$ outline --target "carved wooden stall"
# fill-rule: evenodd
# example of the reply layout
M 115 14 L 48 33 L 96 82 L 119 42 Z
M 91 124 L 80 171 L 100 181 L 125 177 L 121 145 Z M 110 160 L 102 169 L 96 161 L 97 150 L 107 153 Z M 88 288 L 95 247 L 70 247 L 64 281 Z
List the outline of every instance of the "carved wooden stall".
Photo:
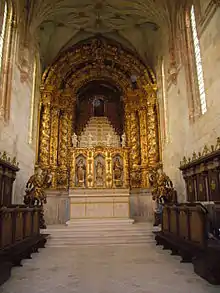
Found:
M 41 209 L 39 208 L 30 208 L 23 206 L 17 207 L 10 207 L 8 208 L 4 207 L 0 208 L 0 285 L 6 281 L 10 276 L 11 268 L 14 266 L 20 265 L 22 259 L 26 258 L 30 258 L 31 254 L 38 251 L 38 248 L 44 247 L 46 240 L 47 235 L 40 234 L 40 221 L 39 221 Z
M 175 205 L 165 206 L 163 210 L 162 221 L 162 230 L 156 233 L 156 238 L 157 244 L 164 246 L 164 249 L 170 249 L 173 255 L 180 255 L 183 262 L 193 262 L 195 272 L 212 284 L 220 284 L 220 277 L 219 273 L 220 269 L 220 241 L 216 238 L 209 238 L 209 234 L 210 232 L 208 222 L 208 211 L 201 203 L 187 203 Z
M 187 196 L 187 200 L 191 202 L 198 201 L 220 201 L 220 140 L 218 137 L 216 146 L 211 146 L 209 149 L 206 145 L 202 152 L 197 154 L 193 152 L 193 156 L 187 160 L 185 156 L 181 164 L 180 169 L 182 172 L 186 185 Z
M 0 206 L 9 206 L 12 202 L 13 184 L 16 177 L 16 172 L 19 171 L 18 164 L 16 161 L 16 157 L 11 160 L 7 155 L 6 152 L 2 152 L 4 154 L 0 155 Z
M 166 248 L 171 249 L 174 254 L 180 254 L 184 261 L 188 261 L 193 262 L 195 272 L 213 284 L 220 284 L 220 232 L 220 151 L 220 138 L 217 138 L 217 144 L 210 147 L 205 146 L 202 152 L 196 153 L 194 152 L 191 158 L 184 157 L 181 163 L 180 169 L 186 184 L 187 198 L 188 203 L 169 206 L 165 206 L 163 210 L 162 221 L 162 230 L 156 236 L 156 240 L 158 244 L 162 244 Z
M 10 276 L 11 269 L 13 266 L 20 265 L 21 260 L 25 258 L 30 258 L 31 253 L 36 252 L 40 248 L 45 246 L 47 235 L 40 234 L 40 220 L 41 208 L 35 207 L 30 208 L 24 205 L 13 205 L 12 201 L 13 183 L 16 177 L 16 173 L 19 169 L 15 158 L 11 159 L 4 151 L 0 158 L 0 285 L 6 281 Z

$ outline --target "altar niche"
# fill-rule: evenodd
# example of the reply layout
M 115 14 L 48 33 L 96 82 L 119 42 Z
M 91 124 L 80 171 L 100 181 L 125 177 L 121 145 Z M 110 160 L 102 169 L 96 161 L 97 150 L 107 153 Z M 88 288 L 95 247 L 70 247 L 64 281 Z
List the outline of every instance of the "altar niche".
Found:
M 72 155 L 70 175 L 70 188 L 79 189 L 83 188 L 88 189 L 92 189 L 96 188 L 101 189 L 124 188 L 129 188 L 128 167 L 128 148 L 112 148 L 108 147 L 104 148 L 94 147 L 96 148 L 74 148 L 72 151 Z
M 103 98 L 99 97 L 100 98 L 95 98 L 93 101 L 93 116 L 96 117 L 101 117 L 105 116 L 105 103 Z

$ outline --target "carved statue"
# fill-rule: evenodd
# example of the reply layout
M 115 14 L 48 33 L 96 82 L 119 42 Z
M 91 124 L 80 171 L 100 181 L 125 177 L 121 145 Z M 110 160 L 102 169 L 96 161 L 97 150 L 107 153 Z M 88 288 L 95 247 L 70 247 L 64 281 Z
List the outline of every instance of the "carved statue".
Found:
M 86 169 L 85 165 L 83 161 L 83 159 L 80 159 L 78 163 L 77 164 L 76 168 L 77 170 L 76 169 L 77 181 L 77 185 L 80 187 L 84 187 L 85 185 L 85 175 Z
M 43 172 L 41 168 L 39 166 L 35 171 L 34 175 L 31 176 L 28 181 L 26 185 L 26 187 L 24 199 L 24 203 L 30 206 L 41 206 L 46 203 L 47 203 L 46 196 L 44 190 L 50 186 L 52 179 L 52 175 L 47 171 Z
M 52 182 L 52 176 L 49 170 L 43 172 L 41 168 L 37 167 L 34 174 L 29 179 L 26 185 L 26 187 L 24 199 L 24 203 L 29 206 L 38 206 L 43 207 L 43 204 L 46 204 L 47 202 L 45 191 L 46 188 L 50 187 L 50 186 Z M 40 226 L 42 229 L 46 228 L 46 227 L 43 214 L 43 208 L 40 215 Z
M 172 181 L 170 179 L 162 170 L 163 169 L 161 169 L 155 170 L 154 169 L 150 175 L 149 180 L 152 186 L 152 192 L 153 200 L 157 200 L 164 201 L 164 203 L 176 202 L 175 190 L 174 190 Z
M 91 133 L 89 133 L 88 136 L 88 146 L 91 147 L 92 147 L 93 141 L 93 137 Z
M 78 139 L 76 134 L 74 133 L 73 132 L 72 139 L 72 145 L 73 147 L 77 147 L 78 143 Z
M 152 170 L 151 174 L 149 176 L 149 180 L 152 186 L 152 198 L 155 202 L 155 211 L 154 209 L 155 215 L 155 221 L 154 225 L 157 226 L 160 224 L 161 220 L 162 209 L 162 205 L 168 203 L 176 203 L 177 201 L 177 195 L 175 189 L 173 188 L 173 184 L 169 177 L 164 173 L 160 167 L 158 170 Z
M 104 168 L 104 167 L 100 160 L 99 159 L 96 165 L 96 185 L 98 185 L 102 186 L 103 184 Z
M 106 144 L 108 146 L 112 145 L 111 144 L 112 136 L 109 132 L 107 135 Z
M 121 142 L 122 147 L 125 147 L 126 145 L 126 137 L 124 132 L 122 136 L 121 135 L 122 144 Z
M 116 158 L 116 159 L 113 166 L 113 174 L 116 187 L 117 186 L 121 186 L 122 184 L 122 180 L 123 166 L 122 166 L 120 161 L 119 158 Z

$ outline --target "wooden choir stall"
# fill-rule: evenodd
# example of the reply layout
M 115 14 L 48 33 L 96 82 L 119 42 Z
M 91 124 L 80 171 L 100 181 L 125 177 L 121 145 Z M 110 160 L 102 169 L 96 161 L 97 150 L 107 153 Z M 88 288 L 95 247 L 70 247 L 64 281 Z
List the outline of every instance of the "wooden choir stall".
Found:
M 40 234 L 40 222 L 41 208 L 36 206 L 18 205 L 12 204 L 13 184 L 16 178 L 16 174 L 19 170 L 16 158 L 11 159 L 5 152 L 0 155 L 0 285 L 4 283 L 10 276 L 12 267 L 14 266 L 21 265 L 21 259 L 30 258 L 31 254 L 38 251 L 38 249 L 44 247 L 47 235 Z
M 192 158 L 187 159 L 184 157 L 180 167 L 186 185 L 187 197 L 187 202 L 179 204 L 175 203 L 166 204 L 163 209 L 162 216 L 162 222 L 161 231 L 156 233 L 156 241 L 158 245 L 163 245 L 164 249 L 170 249 L 173 255 L 180 255 L 183 262 L 192 262 L 196 273 L 212 284 L 220 285 L 220 138 L 218 137 L 216 145 L 209 148 L 205 146 L 202 152 L 197 154 L 193 153 Z

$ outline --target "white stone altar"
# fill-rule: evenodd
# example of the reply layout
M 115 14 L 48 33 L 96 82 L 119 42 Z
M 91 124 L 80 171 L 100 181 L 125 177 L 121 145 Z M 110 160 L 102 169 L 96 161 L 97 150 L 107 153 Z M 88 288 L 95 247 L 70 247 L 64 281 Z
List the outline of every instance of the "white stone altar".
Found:
M 122 218 L 127 219 L 130 217 L 129 198 L 129 189 L 72 189 L 69 191 L 70 205 L 70 220 L 81 219 L 93 219 L 116 218 Z

